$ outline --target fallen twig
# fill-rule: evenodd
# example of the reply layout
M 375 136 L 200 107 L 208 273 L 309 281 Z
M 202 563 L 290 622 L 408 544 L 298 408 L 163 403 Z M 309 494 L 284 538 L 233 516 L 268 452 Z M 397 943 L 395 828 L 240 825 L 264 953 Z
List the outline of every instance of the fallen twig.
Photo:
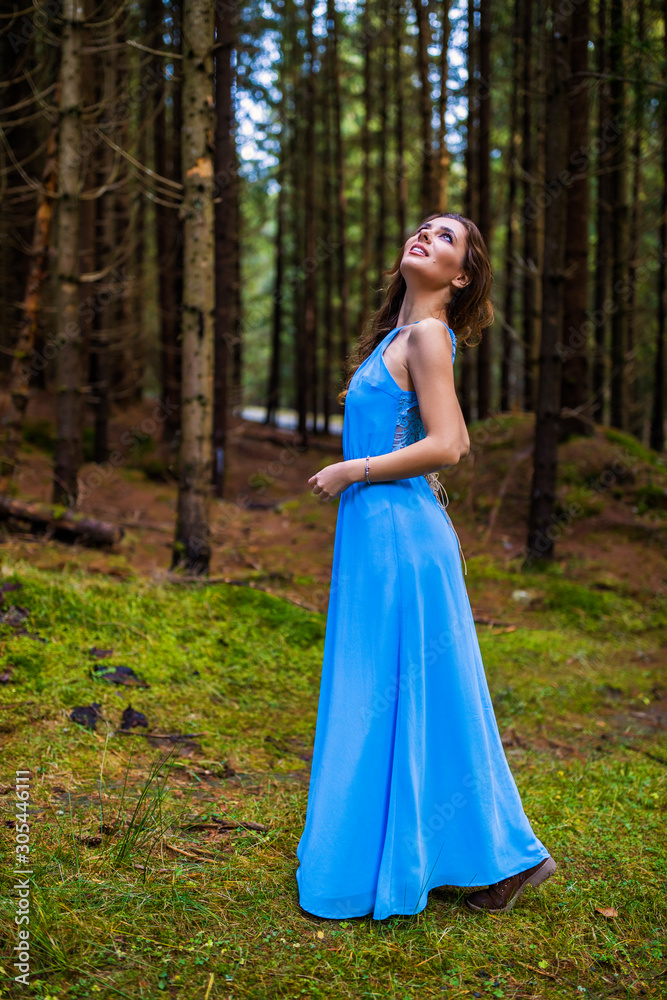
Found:
M 205 861 L 209 863 L 215 863 L 215 859 L 209 855 L 199 854 L 195 854 L 177 847 L 170 843 L 165 841 L 164 846 L 168 849 L 180 854 L 184 855 L 199 861 Z

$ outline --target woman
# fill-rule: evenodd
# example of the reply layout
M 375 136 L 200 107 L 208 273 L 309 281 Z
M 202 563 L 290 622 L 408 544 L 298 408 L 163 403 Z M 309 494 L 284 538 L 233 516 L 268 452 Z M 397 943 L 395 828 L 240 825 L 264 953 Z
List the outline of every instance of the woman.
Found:
M 471 447 L 454 386 L 455 331 L 469 340 L 494 319 L 489 297 L 492 275 L 487 251 L 477 226 L 458 214 L 431 215 L 406 242 L 393 271 L 384 302 L 358 346 L 344 398 L 343 461 L 323 468 L 307 481 L 324 502 L 340 496 L 306 825 L 297 848 L 299 901 L 303 909 L 320 917 L 343 918 L 371 914 L 377 919 L 423 911 L 430 888 L 441 885 L 489 887 L 472 893 L 465 900 L 472 909 L 493 913 L 508 911 L 528 884 L 538 886 L 556 870 L 556 864 L 530 827 L 503 750 L 485 676 L 460 560 L 458 539 L 444 507 L 436 470 L 457 463 Z

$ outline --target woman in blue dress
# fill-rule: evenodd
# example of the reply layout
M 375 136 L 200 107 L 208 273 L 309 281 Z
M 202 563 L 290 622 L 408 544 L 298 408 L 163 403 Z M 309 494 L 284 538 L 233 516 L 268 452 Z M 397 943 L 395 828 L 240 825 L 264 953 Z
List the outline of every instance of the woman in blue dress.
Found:
M 492 321 L 490 263 L 484 241 L 475 224 L 456 213 L 431 215 L 407 240 L 392 271 L 384 301 L 358 345 L 347 386 L 339 398 L 344 402 L 343 461 L 324 467 L 307 481 L 321 501 L 339 500 L 312 767 L 305 824 L 297 849 L 299 903 L 311 915 L 340 919 L 371 914 L 376 919 L 423 911 L 430 889 L 439 886 L 482 887 L 465 898 L 473 910 L 496 913 L 510 909 L 528 885 L 538 886 L 556 870 L 556 863 L 531 828 L 504 753 L 488 689 L 461 563 L 459 541 L 448 514 L 436 470 L 456 464 L 469 450 L 469 438 L 456 396 L 453 369 L 457 336 L 473 338 Z

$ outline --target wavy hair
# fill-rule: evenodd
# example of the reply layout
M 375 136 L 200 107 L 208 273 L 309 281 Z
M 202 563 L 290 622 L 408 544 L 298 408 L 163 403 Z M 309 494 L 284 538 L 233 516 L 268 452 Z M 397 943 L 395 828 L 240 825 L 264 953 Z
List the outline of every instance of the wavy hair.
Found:
M 443 217 L 457 220 L 466 230 L 467 239 L 463 270 L 471 279 L 465 287 L 454 290 L 452 298 L 446 307 L 448 325 L 453 329 L 458 341 L 469 346 L 476 346 L 481 339 L 482 330 L 491 325 L 494 315 L 490 294 L 493 277 L 487 248 L 479 229 L 471 220 L 457 213 L 434 213 L 422 221 L 416 232 L 426 223 Z M 400 270 L 404 249 L 404 242 L 392 267 L 383 272 L 386 282 L 384 301 L 372 315 L 348 360 L 345 386 L 337 396 L 337 401 L 343 405 L 352 377 L 357 369 L 381 341 L 395 326 L 404 298 L 407 286 Z

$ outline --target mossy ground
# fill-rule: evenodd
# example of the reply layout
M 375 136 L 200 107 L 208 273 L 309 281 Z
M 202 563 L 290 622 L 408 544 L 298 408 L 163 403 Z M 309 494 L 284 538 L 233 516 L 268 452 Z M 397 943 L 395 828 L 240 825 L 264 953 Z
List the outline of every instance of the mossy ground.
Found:
M 1 667 L 12 675 L 0 691 L 3 805 L 2 854 L 13 856 L 14 770 L 31 768 L 31 995 L 42 998 L 124 997 L 205 1000 L 284 998 L 541 998 L 666 996 L 666 916 L 665 775 L 664 598 L 603 574 L 582 585 L 561 564 L 544 573 L 527 573 L 481 556 L 470 560 L 467 582 L 474 609 L 493 605 L 493 616 L 478 613 L 480 643 L 506 751 L 534 829 L 560 863 L 557 874 L 539 891 L 528 890 L 510 914 L 494 917 L 466 912 L 460 891 L 435 889 L 419 915 L 329 921 L 308 916 L 298 905 L 295 849 L 303 829 L 326 617 L 246 587 L 170 583 L 88 574 L 70 560 L 56 573 L 6 558 L 0 582 L 22 584 L 4 600 L 31 612 L 18 628 L 0 625 Z M 4 867 L 0 998 L 26 996 L 28 991 L 11 983 L 15 901 L 12 874 Z M 141 729 L 118 735 L 121 713 L 130 704 L 147 715 L 150 733 L 192 735 L 181 742 L 149 740 Z M 150 687 L 119 688 L 92 675 L 94 662 L 127 665 Z M 69 719 L 73 706 L 99 703 L 103 719 L 92 733 Z M 113 657 L 95 661 L 91 648 L 113 649 Z M 232 827 L 220 833 L 218 819 Z

